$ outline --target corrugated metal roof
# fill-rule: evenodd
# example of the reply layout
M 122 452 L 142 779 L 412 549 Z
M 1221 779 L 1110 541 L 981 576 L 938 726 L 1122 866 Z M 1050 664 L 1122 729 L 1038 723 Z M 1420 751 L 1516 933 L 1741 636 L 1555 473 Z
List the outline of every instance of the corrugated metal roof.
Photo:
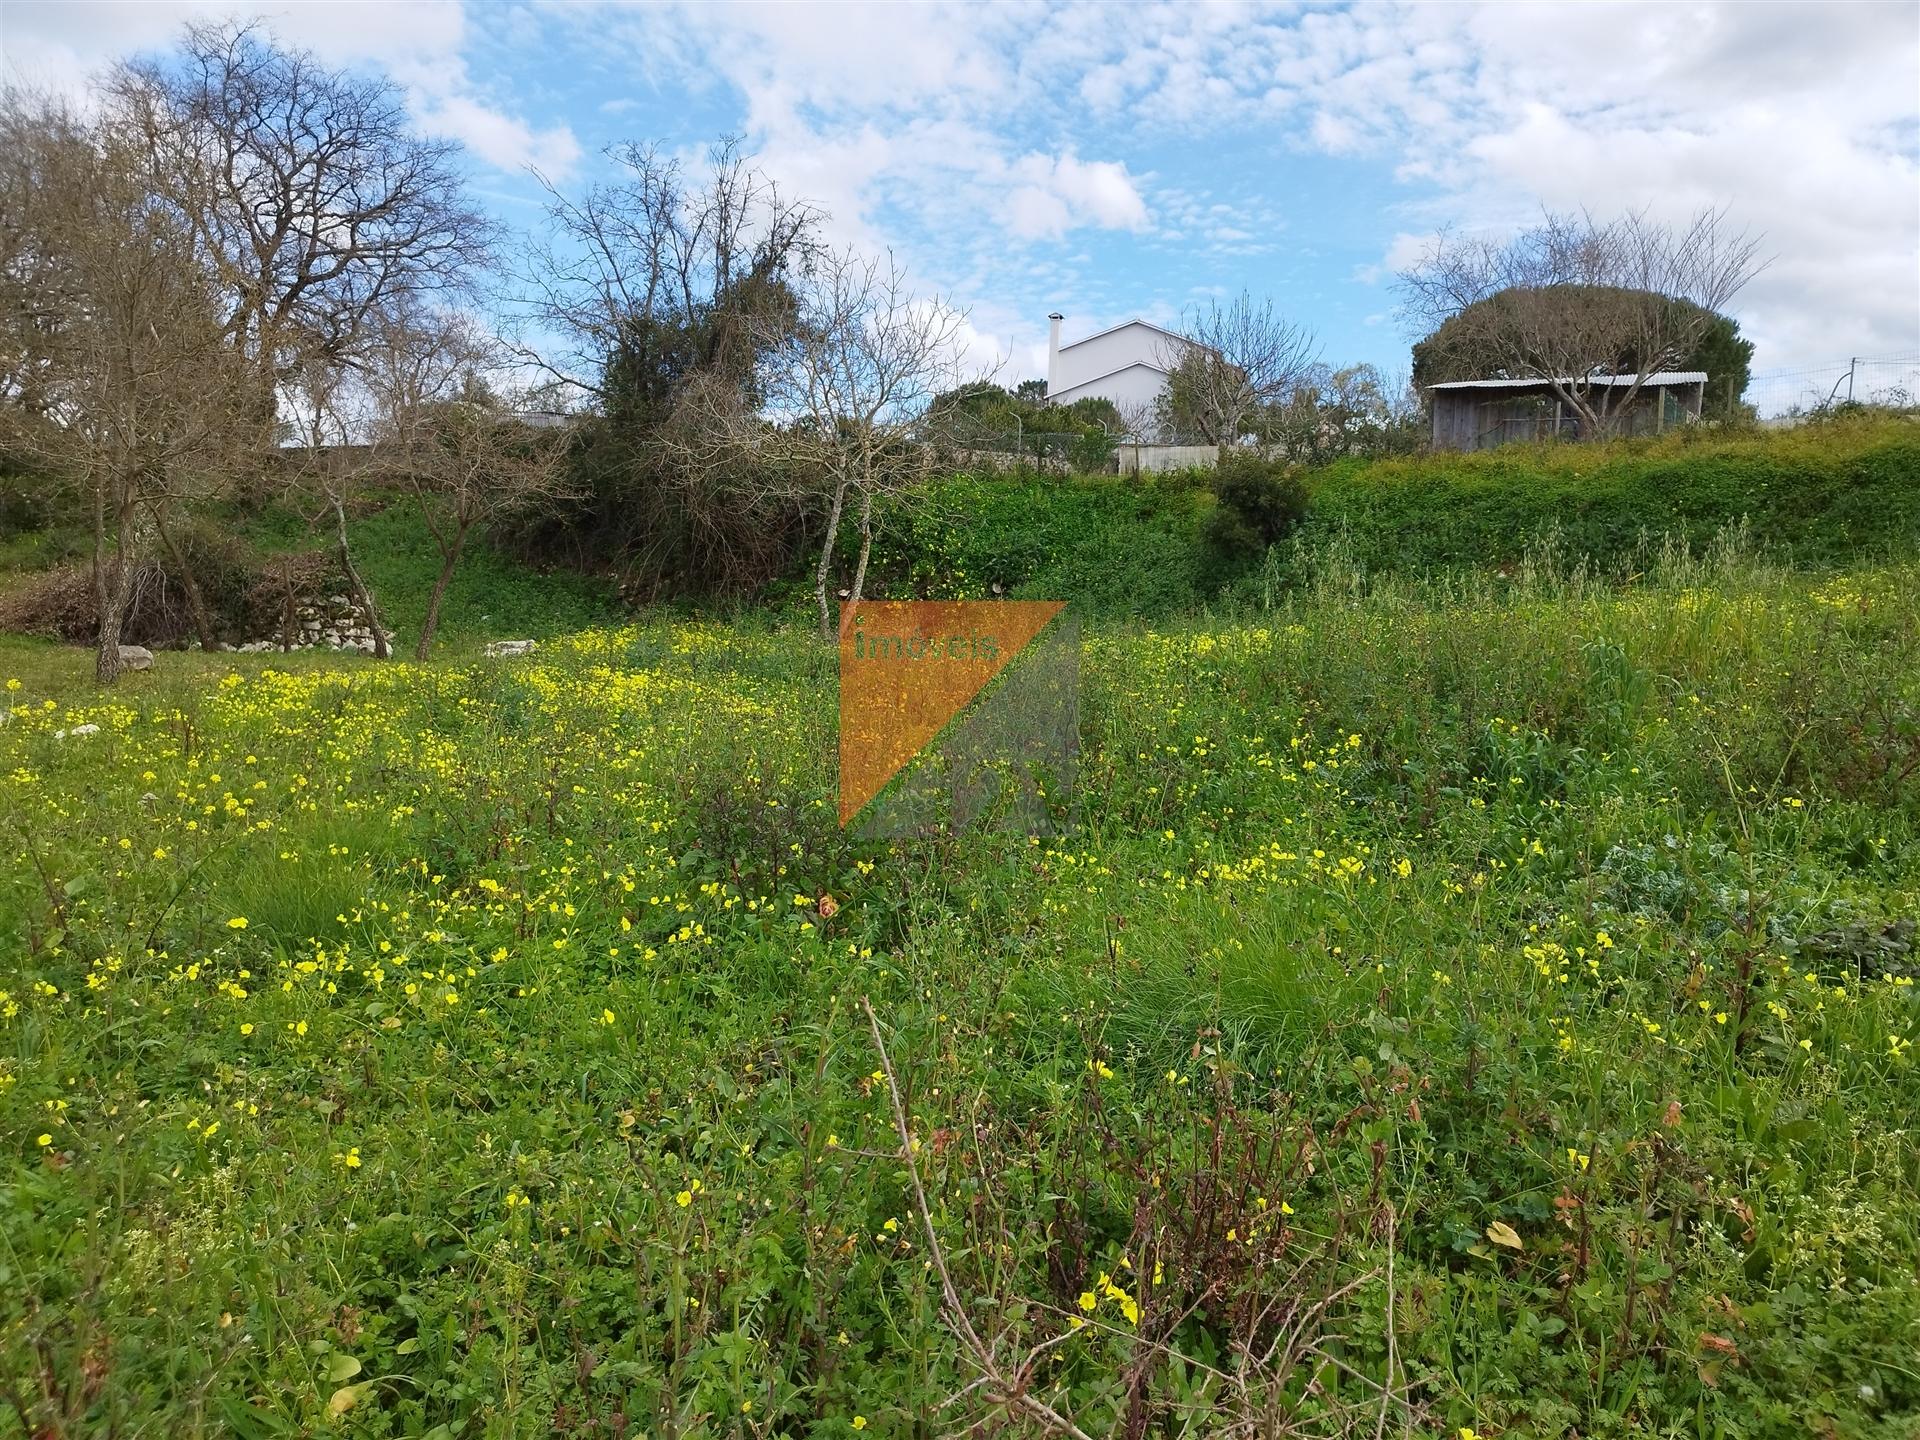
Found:
M 1470 380 L 1438 383 L 1428 386 L 1428 390 L 1446 390 L 1476 388 L 1524 388 L 1556 383 L 1571 385 L 1583 383 L 1571 377 L 1563 377 L 1554 382 L 1543 378 Z M 1645 377 L 1644 385 L 1672 385 L 1705 383 L 1709 378 L 1705 372 L 1684 371 L 1680 372 L 1657 372 Z M 1592 376 L 1584 383 L 1611 386 L 1632 385 L 1638 377 L 1630 374 Z

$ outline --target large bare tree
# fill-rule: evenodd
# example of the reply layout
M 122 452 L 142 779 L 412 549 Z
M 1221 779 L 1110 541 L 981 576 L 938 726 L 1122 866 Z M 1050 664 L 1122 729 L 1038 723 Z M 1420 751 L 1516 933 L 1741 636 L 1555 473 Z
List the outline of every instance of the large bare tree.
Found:
M 581 450 L 581 466 L 592 487 L 555 539 L 647 571 L 643 584 L 674 574 L 681 584 L 747 588 L 777 569 L 793 529 L 790 509 L 761 476 L 728 467 L 682 466 L 665 434 L 686 438 L 685 407 L 756 408 L 755 378 L 761 338 L 790 328 L 797 312 L 796 279 L 820 249 L 818 212 L 783 195 L 734 140 L 721 140 L 698 166 L 687 166 L 649 146 L 626 144 L 607 151 L 614 178 L 571 196 L 549 185 L 548 224 L 525 252 L 514 308 L 522 357 L 574 390 L 597 415 Z
M 251 449 L 260 432 L 247 418 L 245 368 L 223 337 L 217 272 L 171 196 L 153 187 L 143 135 L 111 112 L 96 121 L 80 122 L 55 105 L 12 90 L 0 97 L 0 127 L 8 142 L 0 166 L 9 200 L 4 257 L 0 255 L 0 322 L 6 326 L 4 393 L 0 414 L 16 443 L 80 489 L 89 505 L 93 542 L 93 585 L 98 624 L 97 679 L 109 684 L 118 677 L 120 638 L 141 553 L 170 506 L 202 473 L 230 468 Z
M 325 67 L 307 52 L 279 47 L 249 24 L 189 25 L 175 54 L 121 66 L 109 84 L 109 103 L 125 123 L 144 132 L 148 164 L 218 276 L 222 335 L 250 362 L 255 413 L 266 426 L 276 421 L 279 389 L 313 353 L 335 360 L 348 356 L 375 316 L 396 299 L 468 289 L 490 261 L 495 229 L 467 197 L 456 143 L 417 136 L 391 83 Z
M 1602 437 L 1630 409 L 1649 376 L 1684 362 L 1723 309 L 1763 266 L 1760 237 L 1734 228 L 1722 211 L 1709 206 L 1677 226 L 1658 222 L 1642 211 L 1603 221 L 1588 213 L 1545 213 L 1541 222 L 1505 239 L 1443 231 L 1429 243 L 1419 261 L 1398 276 L 1404 315 L 1418 330 L 1432 331 L 1452 319 L 1452 343 L 1484 357 L 1507 378 L 1541 381 L 1577 416 L 1583 434 Z
M 1161 418 L 1173 431 L 1193 433 L 1224 451 L 1242 441 L 1260 409 L 1282 404 L 1313 370 L 1318 346 L 1312 331 L 1279 315 L 1270 299 L 1257 300 L 1247 291 L 1223 303 L 1217 299 L 1189 311 L 1183 321 L 1184 339 L 1168 338 L 1160 348 L 1160 363 L 1170 373 Z
M 785 196 L 732 138 L 710 148 L 703 177 L 689 176 L 679 161 L 648 145 L 627 143 L 605 152 L 619 177 L 571 199 L 543 178 L 549 199 L 546 231 L 529 243 L 521 268 L 517 312 L 529 336 L 520 356 L 588 394 L 609 410 L 629 407 L 650 424 L 664 421 L 685 379 L 718 370 L 745 384 L 753 374 L 753 337 L 793 312 L 789 278 L 819 252 L 820 212 Z

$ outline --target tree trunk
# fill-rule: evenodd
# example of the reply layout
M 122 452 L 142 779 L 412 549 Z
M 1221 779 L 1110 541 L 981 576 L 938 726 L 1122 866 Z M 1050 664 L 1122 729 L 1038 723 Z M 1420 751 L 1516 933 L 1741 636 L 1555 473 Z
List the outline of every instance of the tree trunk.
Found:
M 836 631 L 829 612 L 828 587 L 839 524 L 842 516 L 848 483 L 842 479 L 836 485 L 828 518 L 821 554 L 816 573 L 816 596 L 818 605 L 821 640 L 832 640 Z
M 454 530 L 451 543 L 443 552 L 443 563 L 430 596 L 429 604 L 415 651 L 415 660 L 424 662 L 428 657 L 431 645 L 436 633 L 443 599 L 452 578 L 463 547 L 468 525 L 461 524 Z
M 857 605 L 863 598 L 865 576 L 867 572 L 873 537 L 872 524 L 873 492 L 863 487 L 859 521 L 861 541 L 855 574 L 851 590 L 851 602 Z
M 96 681 L 103 685 L 116 684 L 121 668 L 119 649 L 124 615 L 126 586 L 117 574 L 99 614 L 99 638 L 96 656 Z
M 118 678 L 118 617 L 114 621 L 113 647 L 110 664 L 107 646 L 107 621 L 110 603 L 106 572 L 106 498 L 102 483 L 96 477 L 93 494 L 92 535 L 93 543 L 91 576 L 99 647 L 96 663 L 96 677 L 100 684 L 111 684 Z
M 99 622 L 96 658 L 96 681 L 103 685 L 116 684 L 121 670 L 120 639 L 133 581 L 134 540 L 132 533 L 133 519 L 131 507 L 121 507 L 117 518 L 113 572 L 110 579 L 107 573 L 104 496 L 97 496 L 95 516 L 95 554 L 94 587 Z
M 329 491 L 327 495 L 336 516 L 339 561 L 347 583 L 350 596 L 366 618 L 371 633 L 375 657 L 383 660 L 391 658 L 391 651 L 370 591 L 364 583 L 351 559 L 343 504 L 338 496 Z
M 1573 412 L 1580 430 L 1579 439 L 1585 441 L 1603 438 L 1604 423 L 1601 414 L 1595 408 L 1588 397 L 1576 389 L 1569 389 L 1564 392 L 1555 391 Z
M 212 652 L 218 649 L 218 642 L 204 598 L 195 576 L 184 554 L 176 544 L 158 508 L 153 511 L 156 533 L 167 553 L 176 566 L 187 600 L 192 625 L 203 651 Z

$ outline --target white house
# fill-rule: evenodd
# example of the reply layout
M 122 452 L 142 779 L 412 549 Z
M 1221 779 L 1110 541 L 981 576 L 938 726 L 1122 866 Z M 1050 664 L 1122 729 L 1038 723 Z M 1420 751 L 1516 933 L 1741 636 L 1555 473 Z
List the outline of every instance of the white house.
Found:
M 1050 403 L 1063 405 L 1094 396 L 1110 400 L 1125 417 L 1133 418 L 1150 412 L 1166 385 L 1170 368 L 1192 341 L 1138 317 L 1063 346 L 1061 342 L 1062 314 L 1051 313 L 1046 397 Z

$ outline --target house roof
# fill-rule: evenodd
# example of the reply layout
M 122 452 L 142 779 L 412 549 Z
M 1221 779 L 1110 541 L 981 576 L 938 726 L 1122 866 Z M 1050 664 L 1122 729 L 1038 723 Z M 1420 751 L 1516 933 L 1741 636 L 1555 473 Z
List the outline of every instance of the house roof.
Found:
M 1541 378 L 1468 380 L 1438 383 L 1428 386 L 1429 390 L 1491 389 L 1529 388 L 1553 384 L 1575 385 L 1583 383 L 1610 386 L 1631 386 L 1639 377 L 1629 374 L 1591 376 L 1584 381 L 1569 377 L 1561 377 L 1555 380 Z M 1649 374 L 1642 383 L 1648 385 L 1680 385 L 1705 383 L 1710 377 L 1703 371 L 1674 371 Z
M 1126 321 L 1090 335 L 1060 346 L 1061 353 L 1078 346 L 1126 328 L 1138 325 L 1155 331 L 1162 335 L 1186 344 L 1194 343 L 1189 338 L 1138 317 Z

